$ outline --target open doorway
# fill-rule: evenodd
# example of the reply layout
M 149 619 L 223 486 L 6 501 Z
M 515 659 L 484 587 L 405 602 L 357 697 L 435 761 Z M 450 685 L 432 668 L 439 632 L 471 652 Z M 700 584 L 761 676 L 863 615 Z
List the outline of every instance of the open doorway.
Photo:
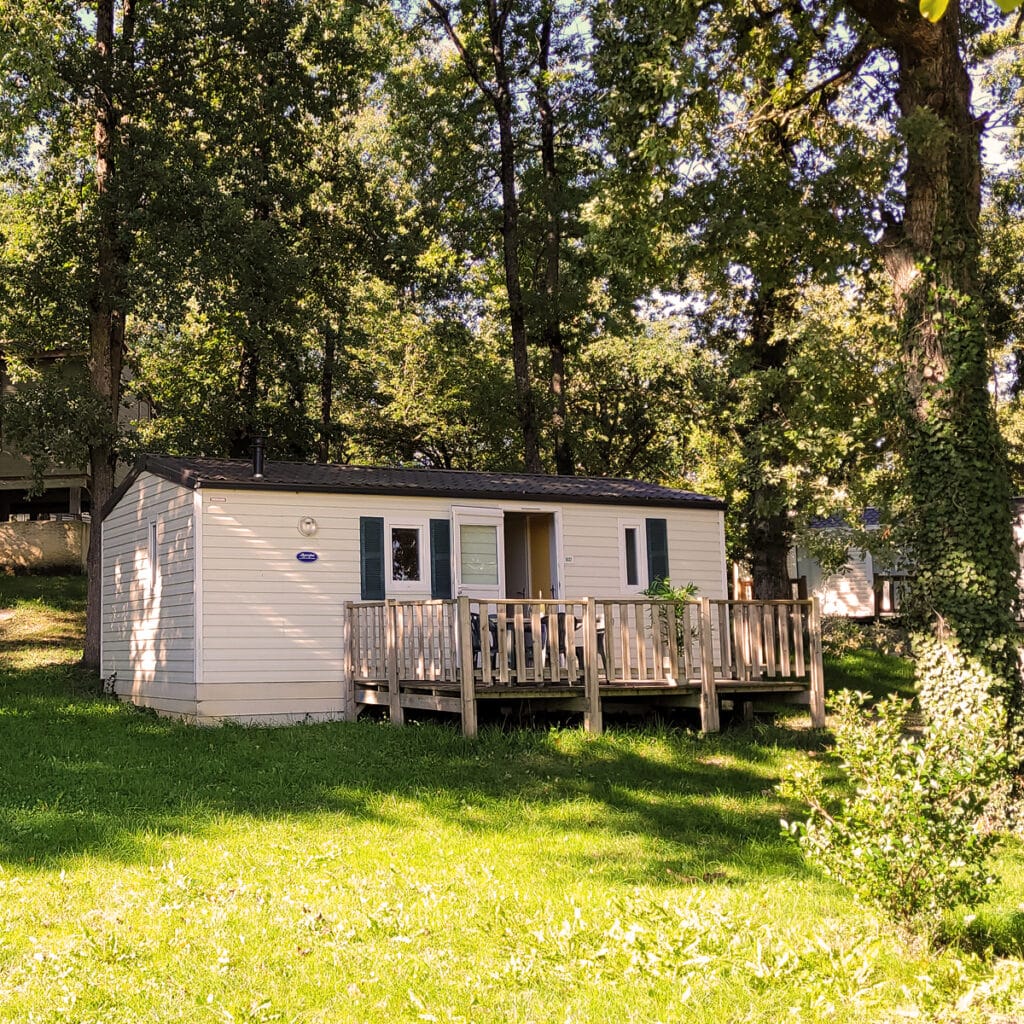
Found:
M 560 595 L 557 567 L 555 517 L 554 513 L 516 512 L 504 512 L 504 525 L 505 589 L 509 599 L 556 598 Z

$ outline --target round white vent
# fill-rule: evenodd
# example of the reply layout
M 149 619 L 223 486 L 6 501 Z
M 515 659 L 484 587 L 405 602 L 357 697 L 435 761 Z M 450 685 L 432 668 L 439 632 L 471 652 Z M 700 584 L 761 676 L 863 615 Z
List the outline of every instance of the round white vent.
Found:
M 309 537 L 313 536 L 317 533 L 318 525 L 316 519 L 310 516 L 306 516 L 299 519 L 298 524 L 298 531 L 302 536 Z

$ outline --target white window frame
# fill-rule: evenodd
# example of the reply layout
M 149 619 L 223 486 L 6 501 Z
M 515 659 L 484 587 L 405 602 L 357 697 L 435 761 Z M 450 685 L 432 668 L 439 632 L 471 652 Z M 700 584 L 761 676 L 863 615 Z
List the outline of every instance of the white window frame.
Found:
M 641 594 L 647 589 L 649 584 L 643 519 L 619 519 L 618 524 L 618 550 L 620 574 L 620 585 L 624 594 Z M 627 529 L 632 529 L 636 531 L 636 549 L 637 583 L 631 585 L 627 581 L 626 534 Z
M 401 594 L 430 592 L 429 530 L 427 519 L 403 518 L 390 519 L 385 517 L 385 594 Z M 395 580 L 394 575 L 392 531 L 396 529 L 417 530 L 420 576 L 420 580 Z

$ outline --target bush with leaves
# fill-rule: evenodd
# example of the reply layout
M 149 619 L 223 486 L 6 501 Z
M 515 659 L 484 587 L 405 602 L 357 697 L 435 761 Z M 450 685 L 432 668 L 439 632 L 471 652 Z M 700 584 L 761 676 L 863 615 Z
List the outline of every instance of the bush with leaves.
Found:
M 911 644 L 908 632 L 903 626 L 891 621 L 864 623 L 844 616 L 827 615 L 822 617 L 822 635 L 823 651 L 826 656 L 840 658 L 849 653 L 867 649 L 871 649 L 886 655 L 907 658 L 911 656 Z
M 656 600 L 666 600 L 675 602 L 676 617 L 675 621 L 676 641 L 678 650 L 682 652 L 690 641 L 697 638 L 699 628 L 695 625 L 688 631 L 686 625 L 686 618 L 683 613 L 685 606 L 695 600 L 699 589 L 693 581 L 680 586 L 674 586 L 668 578 L 654 580 L 644 591 L 644 595 Z M 663 625 L 662 632 L 664 640 L 667 641 L 667 626 Z
M 978 708 L 971 714 L 932 721 L 914 733 L 905 729 L 910 703 L 892 696 L 869 710 L 866 694 L 843 692 L 835 698 L 835 752 L 850 787 L 846 797 L 830 802 L 822 771 L 809 767 L 793 767 L 780 790 L 810 807 L 808 820 L 782 823 L 784 832 L 797 840 L 806 855 L 852 891 L 858 899 L 876 906 L 907 931 L 933 938 L 944 910 L 957 906 L 970 908 L 984 901 L 993 882 L 986 865 L 998 836 L 982 827 L 982 818 L 993 792 L 1006 770 L 1005 749 L 991 714 Z

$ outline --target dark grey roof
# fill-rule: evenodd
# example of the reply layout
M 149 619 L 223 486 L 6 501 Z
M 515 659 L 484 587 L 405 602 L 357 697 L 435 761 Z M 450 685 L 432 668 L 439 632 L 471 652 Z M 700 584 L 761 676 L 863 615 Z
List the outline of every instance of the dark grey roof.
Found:
M 726 507 L 721 499 L 638 481 L 614 478 L 588 478 L 515 473 L 461 471 L 421 468 L 371 467 L 265 461 L 263 480 L 253 480 L 251 460 L 239 460 L 143 455 L 107 505 L 104 515 L 114 506 L 140 472 L 147 471 L 190 488 L 208 487 L 251 490 L 446 497 L 461 499 L 508 499 L 697 508 L 719 510 Z
M 845 519 L 840 516 L 819 517 L 817 516 L 812 518 L 810 526 L 815 529 L 848 529 L 849 525 Z M 861 526 L 867 528 L 881 526 L 881 514 L 877 508 L 868 507 L 860 514 Z

